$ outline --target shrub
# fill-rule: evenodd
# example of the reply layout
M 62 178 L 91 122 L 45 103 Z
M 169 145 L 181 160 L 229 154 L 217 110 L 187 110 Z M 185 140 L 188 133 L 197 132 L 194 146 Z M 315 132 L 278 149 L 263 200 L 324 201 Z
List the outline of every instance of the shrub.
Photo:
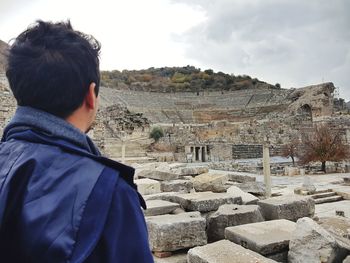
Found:
M 156 142 L 162 137 L 164 137 L 164 132 L 162 128 L 158 126 L 154 126 L 156 127 L 153 127 L 150 133 L 150 138 L 153 138 Z

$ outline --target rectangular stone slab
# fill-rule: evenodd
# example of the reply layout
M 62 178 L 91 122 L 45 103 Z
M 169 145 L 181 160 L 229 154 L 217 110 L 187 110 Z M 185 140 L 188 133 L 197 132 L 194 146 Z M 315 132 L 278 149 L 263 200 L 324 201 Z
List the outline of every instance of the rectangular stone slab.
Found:
M 193 189 L 193 185 L 192 181 L 182 179 L 184 180 L 177 180 L 165 181 L 161 182 L 161 191 L 164 192 L 179 192 L 188 193 Z
M 166 201 L 162 200 L 148 200 L 150 201 L 146 201 L 147 208 L 144 212 L 144 215 L 147 216 L 152 216 L 168 214 L 172 212 L 176 209 L 180 207 L 180 205 L 179 204 Z
M 181 207 L 188 211 L 196 211 L 203 212 L 216 211 L 220 205 L 227 204 L 241 204 L 242 202 L 241 197 L 237 197 L 230 195 L 232 194 L 224 193 L 202 192 L 195 192 L 197 193 L 181 194 L 172 196 L 168 199 L 169 201 L 179 203 Z
M 283 219 L 290 220 L 296 222 L 299 218 L 306 217 L 313 217 L 315 210 L 315 204 L 314 200 L 310 197 L 294 195 L 288 195 L 284 196 L 274 197 L 259 201 L 258 204 L 261 207 L 263 215 L 266 220 Z
M 210 215 L 207 220 L 207 233 L 209 242 L 217 241 L 225 238 L 225 228 L 240 225 L 258 222 L 264 221 L 260 211 L 260 207 L 256 205 L 244 205 L 226 204 L 221 206 L 220 206 L 218 210 Z
M 246 249 L 241 246 L 231 242 L 227 240 L 222 240 L 204 246 L 198 247 L 193 248 L 188 251 L 187 263 L 272 263 L 277 261 L 275 261 L 267 258 L 253 251 Z
M 181 253 L 177 253 L 172 255 L 172 256 L 164 258 L 160 258 L 154 257 L 154 263 L 187 263 L 187 253 L 183 252 Z
M 288 249 L 289 241 L 291 237 L 292 232 L 296 230 L 296 224 L 295 222 L 283 219 L 279 219 L 281 220 L 276 220 L 254 223 L 230 227 L 225 229 L 225 238 L 235 243 L 243 246 L 249 249 L 257 252 L 264 255 L 272 254 L 276 253 L 281 252 Z
M 201 216 L 199 212 L 191 212 L 189 213 L 185 213 L 174 215 L 165 215 L 146 217 L 146 221 L 148 229 L 150 246 L 152 251 L 156 251 L 160 252 L 165 251 L 174 251 L 187 248 L 191 248 L 197 246 L 207 244 L 206 227 L 206 220 Z
M 155 170 L 143 170 L 138 173 L 138 177 L 141 178 L 147 178 L 156 180 L 160 181 L 171 180 L 175 180 L 179 178 L 179 175 L 171 172 Z
M 134 180 L 134 181 L 137 186 L 138 190 L 141 195 L 146 195 L 159 193 L 161 192 L 160 188 L 160 184 L 158 181 L 151 179 L 146 178 L 144 179 L 138 179 Z

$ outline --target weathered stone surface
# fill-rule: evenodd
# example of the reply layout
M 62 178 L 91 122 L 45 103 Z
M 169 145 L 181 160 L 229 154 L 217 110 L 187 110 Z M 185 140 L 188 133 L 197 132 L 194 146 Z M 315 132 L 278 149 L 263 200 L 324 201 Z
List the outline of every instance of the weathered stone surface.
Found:
M 146 179 L 138 179 L 134 181 L 137 186 L 138 190 L 141 195 L 146 195 L 159 193 L 161 192 L 160 188 L 160 184 L 158 181 L 150 179 Z
M 252 204 L 258 204 L 256 203 L 260 200 L 257 197 L 249 193 L 245 192 L 238 187 L 236 186 L 232 186 L 227 189 L 227 193 L 231 194 L 236 197 L 239 197 L 239 195 L 242 199 L 242 204 L 247 204 L 245 205 Z
M 342 178 L 344 179 L 343 180 L 345 185 L 349 185 L 350 187 L 350 176 L 346 176 Z
M 144 212 L 145 216 L 151 216 L 162 215 L 171 213 L 181 206 L 179 206 L 179 204 L 161 200 L 149 200 L 151 201 L 146 201 L 147 207 L 147 208 Z
M 343 263 L 350 263 L 350 255 L 346 257 L 343 261 Z
M 171 172 L 166 171 L 152 170 L 142 170 L 137 174 L 139 178 L 147 178 L 156 180 L 160 181 L 171 180 L 175 180 L 179 178 L 179 175 Z
M 206 226 L 206 222 L 204 218 L 202 218 L 199 212 L 191 212 L 189 213 L 184 213 L 176 215 L 164 215 L 148 217 L 146 219 L 149 235 L 150 246 L 152 251 L 175 251 L 180 249 L 189 248 L 206 244 L 207 242 L 207 238 L 205 230 Z
M 267 256 L 271 254 L 276 254 L 288 249 L 289 241 L 293 232 L 295 231 L 296 227 L 296 223 L 285 219 L 281 219 L 279 220 L 275 220 L 255 223 L 242 225 L 231 227 L 226 228 L 225 233 L 225 238 L 246 248 Z
M 170 201 L 174 199 L 174 196 L 176 196 L 180 194 L 176 192 L 160 192 L 162 193 L 157 193 L 144 196 L 143 197 L 145 201 L 152 200 L 161 200 Z
M 208 168 L 203 166 L 200 166 L 196 167 L 184 167 L 172 170 L 175 172 L 175 173 L 181 176 L 194 176 L 199 175 L 204 173 L 208 173 Z
M 233 226 L 237 226 L 239 225 L 252 223 L 264 221 L 264 219 L 261 214 L 259 206 L 255 205 L 235 205 L 227 204 L 219 207 L 218 211 L 217 211 L 208 217 L 208 226 L 207 230 L 208 238 L 209 242 L 220 240 L 225 238 L 225 228 Z
M 252 176 L 245 175 L 241 173 L 229 173 L 227 174 L 228 180 L 235 182 L 242 183 L 251 182 L 255 182 L 256 180 L 256 178 Z
M 247 183 L 242 183 L 237 185 L 240 189 L 248 193 L 252 193 L 251 194 L 264 196 L 266 192 L 266 189 L 264 183 L 260 182 L 245 182 Z
M 173 180 L 171 181 L 165 181 L 161 182 L 161 191 L 164 192 L 179 192 L 188 193 L 193 189 L 193 185 L 192 181 L 186 180 Z
M 287 219 L 292 221 L 296 221 L 300 218 L 305 217 L 313 217 L 315 210 L 315 204 L 313 199 L 309 197 L 294 195 L 288 195 L 286 196 L 282 196 L 270 198 L 264 200 L 260 200 L 257 204 L 261 207 L 263 216 L 266 220 L 281 219 Z
M 169 257 L 164 258 L 160 258 L 154 257 L 154 263 L 187 263 L 187 253 L 183 253 L 185 252 L 181 253 L 177 253 Z
M 231 242 L 227 240 L 223 240 L 203 246 L 193 248 L 188 251 L 188 263 L 271 263 L 276 261 L 266 258 L 259 254 L 250 250 L 246 249 L 241 246 Z
M 181 194 L 175 195 L 167 197 L 169 201 L 179 203 L 181 207 L 188 211 L 196 211 L 205 212 L 216 211 L 220 205 L 227 204 L 241 204 L 243 200 L 239 197 L 233 197 L 231 194 L 225 193 L 201 192 L 195 192 L 197 193 Z
M 197 176 L 192 180 L 194 189 L 198 192 L 212 191 L 213 192 L 226 192 L 226 189 L 225 184 L 228 180 L 226 175 L 220 174 L 214 174 L 206 173 Z
M 340 248 L 336 240 L 332 235 L 310 218 L 305 217 L 298 220 L 296 226 L 296 230 L 292 234 L 289 245 L 288 262 L 293 263 L 302 263 L 306 262 L 311 263 L 327 262 L 328 263 L 337 262 L 341 262 L 345 258 L 347 253 L 344 249 Z
M 337 241 L 340 246 L 348 250 L 350 255 L 350 219 L 345 217 L 335 216 L 333 217 L 326 217 L 320 218 L 318 222 L 316 222 L 320 225 L 332 235 Z

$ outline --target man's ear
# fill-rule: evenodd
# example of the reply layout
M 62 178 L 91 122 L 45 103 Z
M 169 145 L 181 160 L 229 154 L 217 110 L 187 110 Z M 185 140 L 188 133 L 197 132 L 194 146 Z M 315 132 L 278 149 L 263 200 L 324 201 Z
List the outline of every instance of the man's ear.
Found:
M 95 92 L 95 88 L 96 84 L 93 82 L 92 82 L 89 87 L 88 93 L 87 93 L 85 98 L 85 102 L 88 108 L 92 110 L 96 108 L 94 107 L 97 107 L 96 102 L 97 102 L 97 98 Z

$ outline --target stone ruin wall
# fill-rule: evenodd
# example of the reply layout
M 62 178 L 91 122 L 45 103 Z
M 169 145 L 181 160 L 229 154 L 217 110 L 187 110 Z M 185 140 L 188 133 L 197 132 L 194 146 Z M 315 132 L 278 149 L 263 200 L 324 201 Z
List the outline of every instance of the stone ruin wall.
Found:
M 2 136 L 3 130 L 6 125 L 10 120 L 14 113 L 16 108 L 16 102 L 8 86 L 8 83 L 5 74 L 6 73 L 0 72 L 0 96 L 1 100 L 0 107 L 0 136 Z
M 238 158 L 254 158 L 261 155 L 259 148 L 267 135 L 272 144 L 271 155 L 279 155 L 283 145 L 301 129 L 306 129 L 319 122 L 332 122 L 337 127 L 343 127 L 345 141 L 350 143 L 350 119 L 345 115 L 336 117 L 332 116 L 333 110 L 333 88 L 331 84 L 322 84 L 294 90 L 248 90 L 233 92 L 203 92 L 198 95 L 189 93 L 164 93 L 129 91 L 125 90 L 121 91 L 104 88 L 101 89 L 101 108 L 98 113 L 94 128 L 90 134 L 104 153 L 116 159 L 121 159 L 122 144 L 126 144 L 126 157 L 145 157 L 150 154 L 148 147 L 153 141 L 148 136 L 153 125 L 160 125 L 165 130 L 165 137 L 160 140 L 161 143 L 175 149 L 174 158 L 179 161 L 186 161 L 186 155 L 191 147 L 201 146 L 205 147 L 206 161 L 220 161 Z M 16 103 L 11 94 L 4 73 L 0 77 L 0 89 L 2 101 L 0 109 L 0 132 L 14 113 Z
M 334 85 L 329 83 L 299 89 L 283 90 L 250 90 L 224 93 L 218 92 L 203 93 L 198 96 L 194 94 L 172 93 L 139 93 L 131 94 L 126 92 L 125 96 L 117 92 L 117 99 L 121 97 L 130 110 L 141 111 L 157 125 L 161 126 L 165 132 L 165 137 L 161 139 L 160 144 L 176 147 L 175 155 L 178 160 L 185 161 L 189 152 L 197 147 L 206 153 L 205 161 L 217 161 L 230 160 L 234 158 L 253 158 L 261 155 L 252 148 L 261 146 L 267 136 L 272 144 L 271 155 L 280 155 L 282 146 L 290 141 L 301 129 L 306 130 L 312 128 L 315 120 L 321 119 L 325 116 L 331 116 L 333 112 L 333 95 Z M 140 101 L 139 96 L 147 99 Z

